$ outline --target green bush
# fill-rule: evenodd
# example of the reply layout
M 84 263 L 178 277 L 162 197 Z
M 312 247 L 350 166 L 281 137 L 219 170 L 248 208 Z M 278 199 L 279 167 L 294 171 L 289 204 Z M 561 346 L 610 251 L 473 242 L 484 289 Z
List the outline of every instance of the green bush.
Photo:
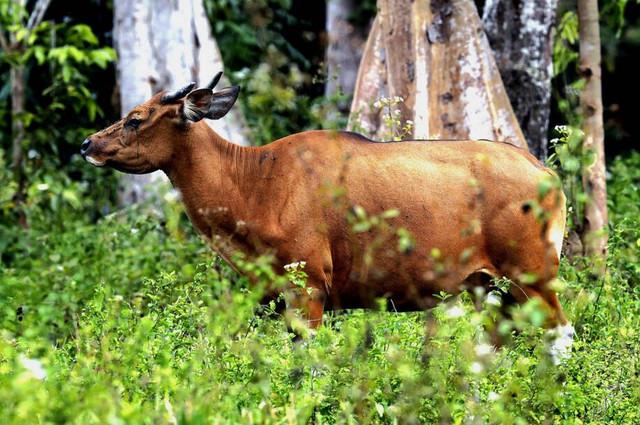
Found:
M 261 292 L 231 271 L 191 233 L 181 234 L 173 216 L 182 214 L 173 200 L 162 215 L 142 206 L 107 216 L 95 225 L 70 220 L 54 231 L 33 230 L 24 249 L 0 270 L 0 416 L 2 423 L 430 423 L 637 423 L 640 419 L 640 295 L 638 254 L 640 154 L 612 162 L 609 189 L 612 226 L 608 278 L 603 281 L 594 278 L 587 267 L 561 262 L 561 274 L 566 284 L 561 299 L 578 332 L 572 357 L 557 368 L 549 363 L 543 331 L 530 323 L 540 321 L 535 305 L 527 305 L 515 312 L 512 325 L 519 329 L 508 346 L 495 352 L 484 329 L 496 313 L 490 308 L 476 312 L 470 296 L 447 298 L 431 312 L 404 314 L 364 311 L 330 314 L 315 338 L 297 344 L 271 305 L 257 313 Z M 245 265 L 268 272 L 263 263 Z

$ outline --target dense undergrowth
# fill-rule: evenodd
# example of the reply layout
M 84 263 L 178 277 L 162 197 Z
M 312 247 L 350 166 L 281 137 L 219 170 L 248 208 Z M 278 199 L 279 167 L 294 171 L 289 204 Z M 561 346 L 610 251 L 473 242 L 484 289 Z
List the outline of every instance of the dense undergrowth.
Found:
M 177 202 L 169 197 L 162 215 L 141 206 L 112 214 L 93 224 L 79 216 L 71 220 L 33 215 L 30 228 L 22 230 L 19 242 L 0 264 L 0 421 L 4 424 L 49 423 L 406 423 L 640 423 L 640 154 L 611 163 L 609 186 L 611 224 L 609 275 L 604 281 L 593 277 L 587 264 L 562 263 L 562 276 L 566 284 L 560 298 L 578 333 L 572 357 L 556 368 L 550 364 L 542 331 L 535 324 L 541 320 L 534 304 L 516 311 L 512 325 L 520 330 L 507 347 L 495 353 L 487 343 L 482 324 L 493 314 L 490 307 L 477 313 L 468 296 L 450 298 L 429 313 L 402 314 L 362 311 L 331 315 L 314 339 L 295 344 L 277 314 L 254 314 L 260 295 L 218 260 L 195 235 L 180 233 L 190 227 L 181 221 Z

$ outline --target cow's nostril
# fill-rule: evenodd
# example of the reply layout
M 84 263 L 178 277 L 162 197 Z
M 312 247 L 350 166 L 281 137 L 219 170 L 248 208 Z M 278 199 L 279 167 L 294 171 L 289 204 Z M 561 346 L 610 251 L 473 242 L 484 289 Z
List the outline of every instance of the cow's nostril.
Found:
M 87 151 L 89 147 L 91 144 L 91 140 L 87 138 L 88 139 L 85 139 L 81 145 L 80 150 L 81 155 L 84 155 Z

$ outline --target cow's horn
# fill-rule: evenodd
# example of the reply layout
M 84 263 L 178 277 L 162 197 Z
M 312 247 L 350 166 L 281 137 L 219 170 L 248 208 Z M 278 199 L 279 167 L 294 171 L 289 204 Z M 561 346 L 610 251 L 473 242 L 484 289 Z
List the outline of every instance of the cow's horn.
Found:
M 166 94 L 162 97 L 161 102 L 163 104 L 171 103 L 176 101 L 182 98 L 188 94 L 196 86 L 196 82 L 191 82 L 185 86 L 175 91 L 170 92 Z
M 218 72 L 213 78 L 212 80 L 207 87 L 208 88 L 213 90 L 218 83 L 221 78 L 223 74 L 223 72 Z

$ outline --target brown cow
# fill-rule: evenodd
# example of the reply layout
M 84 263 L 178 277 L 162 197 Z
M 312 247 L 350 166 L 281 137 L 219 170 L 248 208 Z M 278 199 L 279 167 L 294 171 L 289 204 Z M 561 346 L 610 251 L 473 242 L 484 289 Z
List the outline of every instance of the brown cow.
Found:
M 84 140 L 80 154 L 94 166 L 109 166 L 127 173 L 165 172 L 182 197 L 191 221 L 223 258 L 229 259 L 237 249 L 250 256 L 268 251 L 274 253 L 278 270 L 288 263 L 305 260 L 309 291 L 299 291 L 294 297 L 293 306 L 301 309 L 311 327 L 320 326 L 324 309 L 374 307 L 376 298 L 387 297 L 398 310 L 432 308 L 439 292 L 457 293 L 471 285 L 486 284 L 489 277 L 506 276 L 514 282 L 510 293 L 518 303 L 537 297 L 549 312 L 548 326 L 555 327 L 558 337 L 552 350 L 557 358 L 567 352 L 574 333 L 549 282 L 556 277 L 565 223 L 565 197 L 557 184 L 540 200 L 539 187 L 544 179 L 557 181 L 557 177 L 527 152 L 504 143 L 484 141 L 415 141 L 375 143 L 355 133 L 330 131 L 309 131 L 289 136 L 262 147 L 240 147 L 221 138 L 202 119 L 219 119 L 229 111 L 238 96 L 239 87 L 226 88 L 214 93 L 212 86 L 193 91 L 193 83 L 174 93 L 156 95 L 127 114 L 125 118 Z M 413 241 L 401 253 L 391 231 L 381 240 L 376 229 L 354 232 L 354 209 L 374 216 L 396 208 L 400 214 L 388 220 L 395 229 L 406 229 Z

